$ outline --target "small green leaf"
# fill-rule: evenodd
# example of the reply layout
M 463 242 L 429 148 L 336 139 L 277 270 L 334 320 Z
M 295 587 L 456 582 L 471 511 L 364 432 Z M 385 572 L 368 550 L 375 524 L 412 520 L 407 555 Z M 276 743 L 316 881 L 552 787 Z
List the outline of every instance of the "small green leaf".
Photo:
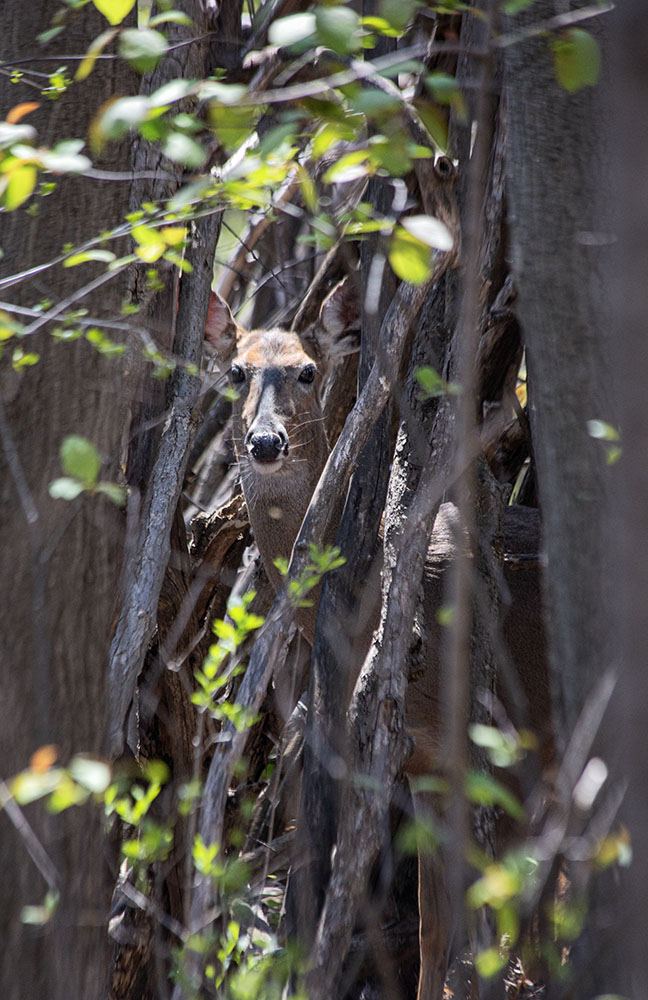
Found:
M 490 775 L 482 772 L 470 772 L 466 777 L 466 794 L 471 801 L 477 804 L 487 806 L 500 806 L 512 818 L 520 821 L 524 819 L 524 810 L 515 796 L 499 782 Z
M 52 481 L 49 486 L 49 495 L 55 499 L 62 499 L 70 501 L 76 499 L 85 489 L 84 484 L 77 479 L 69 477 L 61 477 Z
M 390 264 L 395 274 L 403 280 L 415 285 L 420 285 L 428 279 L 431 273 L 431 248 L 414 236 L 401 226 L 397 226 L 392 236 L 388 256 Z
M 35 189 L 38 177 L 38 168 L 32 164 L 25 164 L 10 171 L 6 185 L 2 194 L 2 203 L 8 211 L 13 211 L 26 201 L 31 195 Z
M 111 782 L 111 768 L 103 761 L 81 756 L 76 756 L 71 760 L 68 770 L 73 779 L 89 791 L 97 793 L 103 793 Z
M 87 78 L 92 71 L 98 57 L 106 46 L 110 43 L 117 33 L 116 29 L 112 28 L 106 30 L 93 41 L 87 51 L 86 55 L 80 64 L 75 75 L 75 81 L 81 81 Z
M 413 236 L 428 246 L 444 251 L 452 250 L 454 243 L 452 236 L 446 226 L 438 218 L 428 215 L 413 215 L 401 219 L 401 225 Z
M 477 970 L 482 977 L 486 979 L 492 978 L 496 974 L 505 967 L 508 961 L 508 953 L 495 947 L 491 947 L 475 954 L 475 963 Z
M 178 10 L 171 10 L 156 15 L 149 20 L 149 27 L 156 27 L 161 24 L 166 23 L 175 23 L 189 27 L 194 23 L 190 17 L 185 12 Z
M 168 134 L 162 148 L 164 153 L 170 159 L 190 169 L 199 169 L 205 162 L 207 154 L 201 144 L 191 137 L 180 132 L 173 131 Z
M 68 258 L 63 262 L 63 266 L 67 268 L 73 267 L 85 262 L 90 261 L 112 262 L 116 259 L 115 254 L 106 250 L 96 249 L 98 250 L 90 250 L 77 253 Z
M 106 18 L 111 25 L 117 25 L 121 23 L 134 7 L 136 0 L 92 0 L 93 4 Z
M 97 484 L 96 491 L 105 495 L 118 507 L 123 507 L 127 499 L 127 492 L 125 487 L 117 483 L 106 481 L 101 481 Z
M 96 483 L 101 464 L 101 458 L 95 446 L 87 439 L 78 435 L 70 435 L 63 441 L 60 453 L 63 470 L 68 475 L 79 480 L 88 487 L 93 487 Z
M 553 51 L 556 77 L 561 86 L 571 94 L 587 86 L 594 86 L 599 78 L 601 59 L 598 43 L 592 34 L 582 29 L 573 28 L 568 30 L 560 37 L 552 39 L 550 43 Z
M 279 18 L 270 25 L 268 36 L 270 44 L 281 47 L 286 47 L 304 41 L 314 35 L 316 28 L 316 18 L 315 14 L 308 12 L 294 14 L 283 18 Z
M 127 29 L 121 33 L 119 43 L 120 55 L 135 69 L 142 74 L 152 71 L 166 52 L 168 47 L 167 39 L 163 34 L 152 29 Z
M 523 11 L 531 6 L 534 0 L 505 0 L 502 6 L 503 11 L 507 16 L 512 16 Z
M 351 9 L 345 6 L 328 7 L 324 6 L 318 6 L 315 13 L 316 29 L 318 41 L 325 46 L 342 55 L 349 55 L 361 48 L 361 35 L 358 15 Z

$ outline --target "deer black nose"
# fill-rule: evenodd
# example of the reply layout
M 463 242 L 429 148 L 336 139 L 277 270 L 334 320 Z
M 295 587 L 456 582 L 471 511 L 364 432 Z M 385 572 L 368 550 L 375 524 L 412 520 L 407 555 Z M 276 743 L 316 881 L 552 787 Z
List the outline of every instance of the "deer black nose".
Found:
M 248 451 L 256 461 L 263 463 L 268 463 L 276 461 L 282 453 L 287 453 L 288 447 L 287 437 L 284 434 L 271 432 L 249 434 L 246 442 L 246 446 Z

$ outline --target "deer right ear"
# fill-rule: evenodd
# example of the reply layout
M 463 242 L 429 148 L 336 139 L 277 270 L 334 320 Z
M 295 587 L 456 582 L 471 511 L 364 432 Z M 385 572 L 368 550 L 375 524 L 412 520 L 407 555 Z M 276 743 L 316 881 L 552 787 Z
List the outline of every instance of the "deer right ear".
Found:
M 205 346 L 214 357 L 218 368 L 222 370 L 227 368 L 236 348 L 236 340 L 240 329 L 233 316 L 228 304 L 215 292 L 211 291 L 210 295 L 207 318 L 205 329 Z
M 356 283 L 353 276 L 347 276 L 335 286 L 325 299 L 321 307 L 316 337 L 321 353 L 329 364 L 333 364 L 345 356 L 360 351 L 361 316 Z

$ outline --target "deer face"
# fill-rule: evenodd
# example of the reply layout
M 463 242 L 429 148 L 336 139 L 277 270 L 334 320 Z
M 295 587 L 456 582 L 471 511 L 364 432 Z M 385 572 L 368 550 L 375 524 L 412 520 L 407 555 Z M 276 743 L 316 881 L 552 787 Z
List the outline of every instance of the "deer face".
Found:
M 237 351 L 230 368 L 231 381 L 238 395 L 234 408 L 238 459 L 253 474 L 261 476 L 272 475 L 311 461 L 313 448 L 318 454 L 325 439 L 319 399 L 321 377 L 316 361 L 306 350 L 297 334 L 280 330 L 246 332 L 240 339 Z

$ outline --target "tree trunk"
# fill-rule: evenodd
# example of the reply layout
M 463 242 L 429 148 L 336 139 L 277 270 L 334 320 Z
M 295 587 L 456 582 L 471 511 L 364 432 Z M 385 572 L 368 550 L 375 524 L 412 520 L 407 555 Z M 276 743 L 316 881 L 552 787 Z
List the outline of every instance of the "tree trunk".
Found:
M 37 364 L 18 373 L 12 371 L 10 344 L 0 362 L 0 576 L 6 587 L 0 613 L 2 680 L 0 715 L 5 779 L 29 765 L 30 755 L 45 742 L 55 744 L 63 764 L 76 752 L 99 754 L 104 739 L 108 650 L 117 601 L 124 532 L 123 513 L 106 497 L 84 494 L 72 502 L 50 499 L 47 485 L 60 474 L 59 448 L 67 434 L 80 434 L 91 440 L 103 456 L 102 479 L 116 479 L 122 430 L 118 417 L 130 391 L 119 362 L 102 356 L 83 338 L 60 344 L 43 327 L 22 344 L 41 355 Z M 0 819 L 0 892 L 5 953 L 0 979 L 2 997 L 93 998 L 103 996 L 107 964 L 106 923 L 110 889 L 105 876 L 102 808 L 91 802 L 53 817 L 38 802 L 22 812 L 51 863 L 46 880 L 28 854 L 29 838 L 10 823 L 6 809 Z M 55 257 L 66 240 L 75 245 L 120 222 L 128 208 L 128 187 L 66 176 L 48 198 L 38 200 L 39 214 L 29 216 L 23 207 L 4 217 L 3 271 L 6 276 Z M 66 138 L 85 137 L 93 113 L 110 96 L 134 87 L 134 76 L 121 60 L 100 63 L 90 78 L 55 101 L 44 99 L 29 119 L 44 146 Z M 5 52 L 39 70 L 51 71 L 54 62 L 41 62 L 52 50 L 39 47 L 34 34 L 49 28 L 54 5 L 44 0 L 33 4 L 6 3 L 0 21 Z M 93 263 L 78 268 L 45 270 L 9 291 L 14 301 L 27 308 L 46 298 L 55 304 L 100 273 Z M 66 49 L 83 54 L 106 22 L 90 6 L 66 26 Z M 124 285 L 117 277 L 78 303 L 97 316 L 119 315 Z M 61 891 L 55 914 L 43 927 L 21 923 L 22 907 L 42 903 L 48 888 Z M 34 91 L 23 84 L 11 85 L 6 74 L 0 77 L 2 108 L 34 99 Z M 109 168 L 127 168 L 126 148 L 112 148 Z
M 536 36 L 509 46 L 506 57 L 509 140 L 507 162 L 507 189 L 514 280 L 518 295 L 518 315 L 527 352 L 530 410 L 546 551 L 545 595 L 549 626 L 551 679 L 556 740 L 564 756 L 556 815 L 569 816 L 574 786 L 589 756 L 596 728 L 585 734 L 587 745 L 581 754 L 573 737 L 577 723 L 593 695 L 595 683 L 609 665 L 611 629 L 605 556 L 605 516 L 608 481 L 604 448 L 588 434 L 588 420 L 612 421 L 606 360 L 612 244 L 607 227 L 609 196 L 604 203 L 601 176 L 607 176 L 607 143 L 609 126 L 603 84 L 569 93 L 557 83 L 551 48 L 546 36 Z M 572 950 L 572 974 L 577 996 L 616 992 L 603 966 L 610 950 L 599 946 L 606 913 L 593 896 L 581 941 Z M 538 0 L 512 24 L 515 29 L 542 22 L 557 13 L 552 0 Z M 570 875 L 575 895 L 587 892 L 585 866 L 575 864 Z M 605 40 L 602 26 L 595 20 L 585 25 L 600 41 Z

